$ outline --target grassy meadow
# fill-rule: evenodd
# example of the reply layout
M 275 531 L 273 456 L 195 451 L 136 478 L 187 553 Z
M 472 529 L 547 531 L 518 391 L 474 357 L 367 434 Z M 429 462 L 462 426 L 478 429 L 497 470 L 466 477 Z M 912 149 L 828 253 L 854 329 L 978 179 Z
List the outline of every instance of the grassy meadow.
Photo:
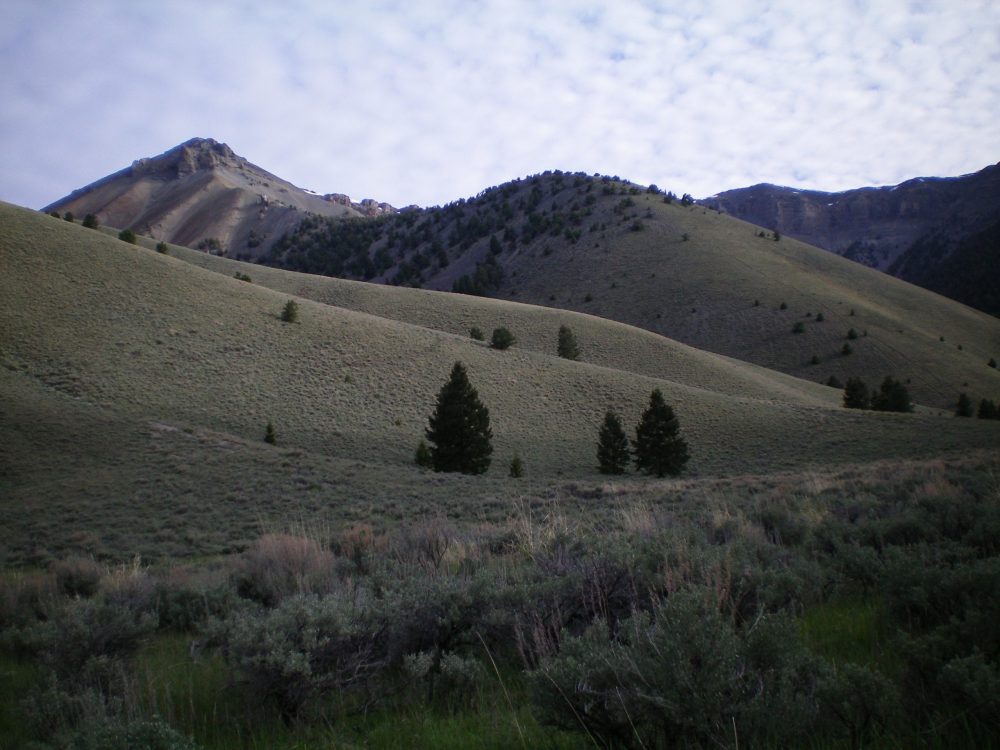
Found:
M 167 253 L 12 206 L 0 205 L 0 410 L 0 748 L 654 747 L 989 747 L 997 735 L 997 536 L 1000 501 L 1000 422 L 957 418 L 931 399 L 910 415 L 844 410 L 838 390 L 582 312 L 294 274 L 169 246 Z M 426 472 L 412 462 L 438 390 L 459 359 L 490 410 L 495 450 L 491 470 L 477 477 Z M 607 477 L 596 472 L 596 437 L 605 409 L 618 410 L 630 433 L 655 387 L 672 403 L 693 457 L 681 478 Z M 518 338 L 506 352 L 471 339 L 467 330 L 504 325 Z M 571 327 L 581 347 L 580 362 L 555 357 L 558 326 Z M 298 323 L 279 318 L 289 298 L 300 305 Z M 515 451 L 525 461 L 525 477 L 507 476 Z M 263 442 L 268 421 L 277 429 L 277 444 Z

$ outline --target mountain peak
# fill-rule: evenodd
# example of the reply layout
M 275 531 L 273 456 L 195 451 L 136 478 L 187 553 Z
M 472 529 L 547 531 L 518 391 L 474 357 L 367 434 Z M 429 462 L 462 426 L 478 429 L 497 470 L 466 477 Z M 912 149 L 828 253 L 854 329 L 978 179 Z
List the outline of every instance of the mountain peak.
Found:
M 176 146 L 157 156 L 142 158 L 133 162 L 131 172 L 134 177 L 170 169 L 175 171 L 176 175 L 180 176 L 204 169 L 210 170 L 223 166 L 240 168 L 246 164 L 246 160 L 239 156 L 226 144 L 210 138 L 195 137 Z

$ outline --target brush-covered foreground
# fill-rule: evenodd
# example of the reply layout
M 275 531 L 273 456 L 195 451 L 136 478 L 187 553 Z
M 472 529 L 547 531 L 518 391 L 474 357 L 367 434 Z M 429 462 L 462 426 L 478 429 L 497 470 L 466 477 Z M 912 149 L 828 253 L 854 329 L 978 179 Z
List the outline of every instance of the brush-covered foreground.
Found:
M 104 566 L 84 557 L 61 560 L 45 571 L 6 572 L 1 586 L 0 748 L 41 748 L 629 747 L 981 748 L 995 746 L 1000 726 L 1000 642 L 995 624 L 1000 614 L 1000 466 L 995 455 L 948 461 L 876 464 L 827 472 L 690 481 L 684 494 L 637 486 L 616 488 L 608 497 L 513 504 L 502 523 L 461 524 L 437 517 L 388 534 L 361 524 L 263 536 L 241 555 L 192 564 Z

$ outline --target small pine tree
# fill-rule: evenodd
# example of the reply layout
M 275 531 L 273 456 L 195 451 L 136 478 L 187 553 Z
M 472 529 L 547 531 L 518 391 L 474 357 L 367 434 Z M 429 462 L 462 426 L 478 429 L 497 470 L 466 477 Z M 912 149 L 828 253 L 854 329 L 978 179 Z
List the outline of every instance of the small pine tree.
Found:
M 604 421 L 599 430 L 597 452 L 599 471 L 603 474 L 619 475 L 624 474 L 631 459 L 628 439 L 619 417 L 610 410 L 606 413 Z
M 417 466 L 424 468 L 433 468 L 433 461 L 430 449 L 425 440 L 421 439 L 415 452 L 414 460 Z
M 505 327 L 499 327 L 493 330 L 490 345 L 493 348 L 499 350 L 505 350 L 515 343 L 516 340 L 512 333 Z
M 479 328 L 474 326 L 469 329 L 469 334 L 472 339 L 478 341 L 484 341 L 485 337 L 483 331 Z
M 86 228 L 90 228 L 94 229 L 98 228 L 99 224 L 97 218 L 94 214 L 87 214 L 82 222 L 82 226 Z
M 679 434 L 679 423 L 671 407 L 666 404 L 659 389 L 655 389 L 651 394 L 649 405 L 642 415 L 636 429 L 636 437 L 633 443 L 635 461 L 637 469 L 662 477 L 666 474 L 677 475 L 682 471 L 689 457 L 686 441 Z
M 70 222 L 74 222 L 74 216 L 72 212 L 68 211 L 64 213 L 63 217 L 65 221 Z
M 524 469 L 523 462 L 519 455 L 515 453 L 510 463 L 509 470 L 509 476 L 512 478 L 521 478 L 524 474 Z
M 773 233 L 773 240 L 776 242 L 780 241 L 780 234 L 778 230 L 774 228 Z
M 902 412 L 913 412 L 913 406 L 908 391 L 903 383 L 887 375 L 878 392 L 872 393 L 871 408 L 879 411 Z
M 782 301 L 779 306 L 779 310 L 787 310 L 788 306 L 786 302 Z
M 977 417 L 980 419 L 996 419 L 1000 418 L 1000 410 L 994 402 L 986 399 L 982 399 L 978 408 Z
M 289 323 L 293 323 L 297 322 L 299 313 L 297 303 L 293 300 L 288 300 L 283 309 L 281 315 L 281 321 Z
M 135 233 L 130 229 L 125 229 L 120 231 L 118 235 L 118 239 L 125 242 L 132 244 L 136 244 L 137 240 Z
M 846 335 L 848 340 L 856 340 L 858 337 L 858 333 L 854 328 L 850 328 Z
M 819 312 L 818 314 L 817 312 L 816 319 L 815 317 L 816 322 L 824 322 L 825 318 L 823 313 Z
M 269 444 L 276 445 L 276 433 L 273 424 L 269 421 L 266 426 L 264 441 Z
M 971 400 L 965 392 L 959 394 L 960 395 L 957 402 L 955 416 L 960 417 L 969 418 L 973 416 L 973 406 Z
M 818 355 L 814 355 L 811 357 L 810 364 L 812 365 L 816 365 L 820 364 L 820 359 Z
M 459 472 L 469 474 L 482 474 L 489 468 L 493 449 L 491 443 L 492 433 L 489 421 L 489 411 L 480 401 L 476 389 L 470 385 L 465 367 L 459 362 L 455 362 L 448 381 L 440 389 L 435 410 L 429 419 L 429 426 L 426 432 L 426 438 L 432 445 L 430 451 L 434 470 L 440 472 Z
M 805 332 L 805 327 L 803 321 L 798 321 L 793 325 L 792 334 L 800 334 Z
M 989 358 L 991 359 L 987 363 L 989 367 L 996 369 L 998 368 L 997 362 L 995 358 Z
M 845 342 L 841 350 L 841 354 L 844 356 L 852 355 L 853 349 L 849 343 Z
M 559 327 L 557 351 L 558 356 L 572 360 L 578 360 L 580 353 L 575 337 L 571 329 L 565 325 Z
M 840 389 L 844 387 L 843 383 L 835 376 L 831 375 L 824 384 L 834 388 Z
M 165 254 L 168 252 L 168 247 L 166 243 L 160 240 L 155 247 L 155 248 L 158 253 Z
M 843 404 L 846 408 L 861 409 L 868 409 L 870 406 L 870 396 L 869 391 L 864 382 L 857 378 L 849 378 L 844 388 Z

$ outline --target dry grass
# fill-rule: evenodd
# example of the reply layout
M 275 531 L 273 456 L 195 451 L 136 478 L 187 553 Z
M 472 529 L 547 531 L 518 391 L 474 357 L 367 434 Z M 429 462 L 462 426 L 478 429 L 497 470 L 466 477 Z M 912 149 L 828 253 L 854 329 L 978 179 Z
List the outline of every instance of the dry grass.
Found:
M 70 553 L 128 559 L 138 552 L 144 559 L 243 550 L 265 529 L 277 531 L 299 522 L 324 525 L 328 537 L 362 523 L 382 528 L 415 519 L 443 518 L 490 522 L 505 519 L 512 497 L 543 499 L 560 494 L 605 503 L 605 480 L 596 472 L 595 437 L 605 410 L 612 407 L 633 425 L 655 386 L 674 404 L 692 451 L 690 477 L 736 476 L 993 448 L 1000 442 L 1000 425 L 974 420 L 851 412 L 838 407 L 838 392 L 676 344 L 653 334 L 586 316 L 502 302 L 318 279 L 253 267 L 254 285 L 31 212 L 3 205 L 0 244 L 0 394 L 6 429 L 0 448 L 0 554 L 9 562 L 42 564 Z M 494 468 L 481 478 L 425 473 L 412 466 L 412 453 L 453 361 L 462 359 L 491 414 L 495 439 Z M 498 353 L 466 337 L 470 324 L 488 328 L 508 324 L 522 343 Z M 588 361 L 572 362 L 553 356 L 559 323 L 572 326 Z M 284 325 L 277 316 L 295 285 L 332 305 L 300 297 L 301 323 Z M 625 477 L 616 487 L 662 495 L 680 484 Z M 504 471 L 515 450 L 525 459 L 527 479 L 511 480 Z M 277 427 L 277 446 L 262 442 L 268 420 Z

